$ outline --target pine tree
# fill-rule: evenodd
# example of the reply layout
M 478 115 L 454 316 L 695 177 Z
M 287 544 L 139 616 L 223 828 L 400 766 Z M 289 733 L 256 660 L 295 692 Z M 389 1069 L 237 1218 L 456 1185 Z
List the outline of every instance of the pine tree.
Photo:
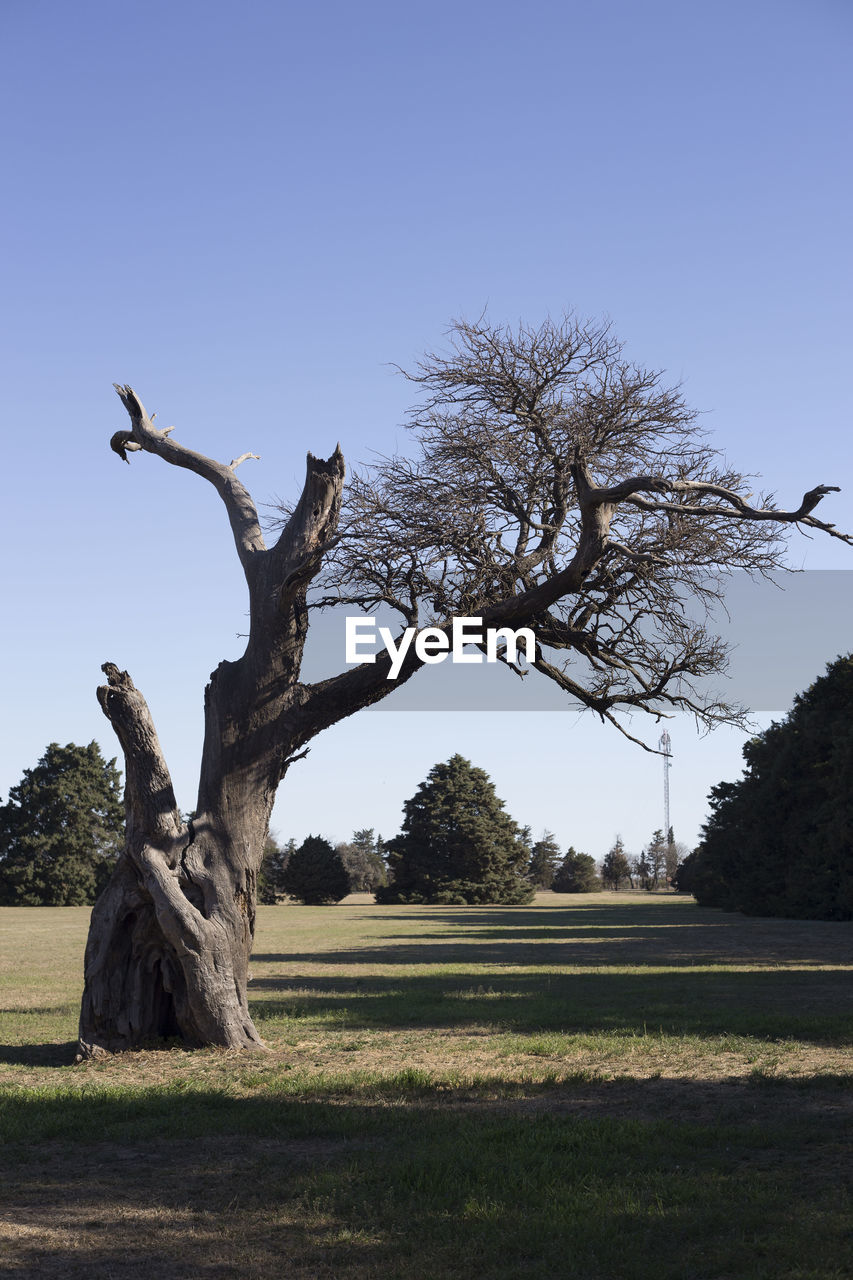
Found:
M 534 891 L 524 875 L 530 852 L 516 823 L 507 815 L 488 775 L 458 754 L 446 762 L 435 765 L 412 798 L 405 803 L 402 832 L 386 845 L 392 882 L 376 892 L 378 903 L 522 903 L 530 900 Z
M 617 836 L 614 844 L 605 856 L 602 865 L 601 877 L 604 886 L 615 891 L 626 881 L 630 881 L 630 869 L 628 859 L 624 851 L 624 846 L 621 836 Z
M 528 866 L 527 877 L 536 888 L 546 890 L 551 888 L 556 870 L 561 858 L 559 846 L 553 832 L 546 830 L 540 839 L 533 846 Z
M 668 842 L 661 829 L 657 829 L 645 851 L 645 859 L 648 867 L 647 882 L 643 887 L 651 889 L 657 888 L 666 883 Z
M 96 741 L 87 746 L 50 744 L 34 768 L 25 770 L 21 782 L 10 789 L 8 802 L 0 808 L 0 902 L 4 905 L 92 905 L 112 872 L 124 844 L 124 813 L 121 779 L 114 760 L 104 761 Z
M 591 855 L 578 852 L 571 846 L 555 874 L 551 885 L 555 893 L 585 893 L 597 891 L 601 886 L 594 859 Z
M 339 854 L 331 843 L 321 837 L 308 836 L 290 858 L 283 874 L 284 891 L 287 895 L 308 905 L 326 905 L 338 902 L 350 893 L 349 876 Z

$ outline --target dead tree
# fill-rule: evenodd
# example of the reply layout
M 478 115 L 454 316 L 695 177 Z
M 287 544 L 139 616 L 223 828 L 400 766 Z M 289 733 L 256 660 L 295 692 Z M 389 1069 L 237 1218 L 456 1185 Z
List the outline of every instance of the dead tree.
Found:
M 685 610 L 686 599 L 709 602 L 721 593 L 720 574 L 738 568 L 761 574 L 784 566 L 782 530 L 796 523 L 853 542 L 811 514 L 830 486 L 813 488 L 795 510 L 779 510 L 769 497 L 752 498 L 747 479 L 723 466 L 676 389 L 664 389 L 659 375 L 629 365 L 607 327 L 568 320 L 516 333 L 481 322 L 453 326 L 449 353 L 429 356 L 409 376 L 426 394 L 411 420 L 417 450 L 353 477 L 344 507 L 344 460 L 338 448 L 327 461 L 310 455 L 300 500 L 282 516 L 274 543 L 267 547 L 252 498 L 234 472 L 246 455 L 225 466 L 189 449 L 155 426 L 130 386 L 117 387 L 131 422 L 110 444 L 125 462 L 131 452 L 151 454 L 211 482 L 225 505 L 250 597 L 250 635 L 242 658 L 218 665 L 205 692 L 205 731 L 195 818 L 183 822 L 148 707 L 127 673 L 108 662 L 98 698 L 121 743 L 126 761 L 126 848 L 114 875 L 92 912 L 80 1025 L 80 1054 L 121 1050 L 174 1034 L 193 1046 L 261 1047 L 247 1003 L 247 970 L 254 932 L 257 877 L 277 787 L 315 734 L 389 694 L 421 666 L 412 645 L 396 681 L 388 680 L 389 655 L 311 685 L 299 681 L 311 610 L 339 603 L 394 609 L 405 625 L 450 627 L 454 615 L 480 616 L 485 626 L 533 626 L 538 640 L 534 673 L 555 681 L 567 696 L 628 732 L 618 713 L 688 708 L 705 724 L 739 721 L 739 709 L 702 694 L 695 681 L 724 665 L 724 646 Z

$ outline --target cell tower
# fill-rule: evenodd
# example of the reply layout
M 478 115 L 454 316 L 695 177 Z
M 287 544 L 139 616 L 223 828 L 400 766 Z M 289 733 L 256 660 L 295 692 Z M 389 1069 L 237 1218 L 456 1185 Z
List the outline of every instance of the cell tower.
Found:
M 663 754 L 664 794 L 664 812 L 665 816 L 664 835 L 665 842 L 669 843 L 671 826 L 670 811 L 669 772 L 671 766 L 672 753 L 671 748 L 671 740 L 668 732 L 665 728 L 659 740 L 658 746 Z

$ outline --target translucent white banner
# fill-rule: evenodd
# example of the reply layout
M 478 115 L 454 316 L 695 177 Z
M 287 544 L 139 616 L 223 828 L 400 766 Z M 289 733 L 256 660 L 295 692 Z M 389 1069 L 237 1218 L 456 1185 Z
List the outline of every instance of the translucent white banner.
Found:
M 789 708 L 795 695 L 809 686 L 837 656 L 853 651 L 853 571 L 826 570 L 774 575 L 772 580 L 754 581 L 744 574 L 735 574 L 727 581 L 723 603 L 713 611 L 711 628 L 733 648 L 726 672 L 698 683 L 697 689 L 718 694 L 755 712 L 783 712 Z M 467 646 L 464 660 L 454 660 L 451 642 L 443 660 L 434 660 L 372 709 L 379 711 L 577 711 L 577 704 L 548 679 L 531 670 L 522 678 L 501 664 L 477 661 L 478 649 Z M 356 609 L 343 608 L 313 613 L 302 677 L 308 683 L 347 670 L 347 618 L 364 617 Z M 375 627 L 363 626 L 358 633 L 364 640 L 360 653 L 381 652 L 385 642 L 379 628 L 387 628 L 388 646 L 400 646 L 401 622 L 377 613 Z M 433 652 L 438 659 L 441 647 L 433 641 Z

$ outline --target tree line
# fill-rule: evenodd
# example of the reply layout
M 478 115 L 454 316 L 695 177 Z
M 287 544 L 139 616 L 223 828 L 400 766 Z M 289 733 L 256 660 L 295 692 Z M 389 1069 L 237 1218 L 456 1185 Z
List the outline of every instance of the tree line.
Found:
M 853 766 L 853 657 L 839 658 L 795 703 L 789 715 L 744 745 L 745 774 L 738 782 L 721 782 L 710 791 L 710 815 L 693 853 L 659 829 L 639 854 L 629 854 L 618 836 L 601 862 L 571 846 L 563 853 L 552 831 L 536 839 L 508 815 L 487 773 L 459 755 L 435 766 L 405 805 L 401 832 L 387 841 L 367 827 L 356 830 L 349 841 L 334 844 L 318 835 L 282 843 L 268 835 L 257 888 L 259 902 L 270 905 L 288 898 L 310 904 L 334 904 L 353 892 L 373 893 L 378 903 L 524 904 L 540 889 L 569 894 L 629 888 L 650 891 L 671 886 L 694 895 L 701 905 L 758 914 L 830 919 L 853 919 Z M 120 772 L 93 741 L 86 746 L 50 744 L 34 768 L 26 770 L 0 810 L 0 905 L 74 906 L 92 904 L 107 884 L 125 845 L 125 813 Z
M 630 887 L 654 890 L 671 878 L 674 845 L 658 831 L 641 854 L 629 858 L 619 837 L 598 868 L 594 857 L 571 846 L 564 854 L 550 830 L 534 842 L 530 826 L 520 827 L 506 812 L 487 773 L 458 754 L 436 765 L 405 806 L 401 833 L 387 842 L 371 828 L 356 829 L 349 841 L 334 844 L 320 835 L 310 835 L 300 844 L 268 835 L 257 885 L 258 902 L 271 905 L 288 898 L 314 905 L 338 902 L 352 892 L 373 893 L 379 903 L 523 904 L 539 889 L 569 894 Z M 115 760 L 105 761 L 96 742 L 84 746 L 50 744 L 35 768 L 27 770 L 0 810 L 0 905 L 91 905 L 109 880 L 124 845 L 124 822 L 121 779 Z
M 740 781 L 720 783 L 710 791 L 710 815 L 692 854 L 659 829 L 639 854 L 629 855 L 618 836 L 598 867 L 593 857 L 570 846 L 564 854 L 550 830 L 534 842 L 529 827 L 520 827 L 506 812 L 487 773 L 457 754 L 435 767 L 405 805 L 401 833 L 386 841 L 371 828 L 356 829 L 349 841 L 334 845 L 319 835 L 281 844 L 268 835 L 258 883 L 258 899 L 267 905 L 288 898 L 312 904 L 338 902 L 353 891 L 374 893 L 379 903 L 526 903 L 537 889 L 573 893 L 630 888 L 650 891 L 669 886 L 694 894 L 700 904 L 755 914 L 831 919 L 853 919 L 853 656 L 839 657 L 809 689 L 797 697 L 790 714 L 744 745 L 745 771 Z M 125 816 L 120 772 L 93 741 L 86 746 L 50 744 L 34 768 L 26 770 L 0 810 L 0 905 L 86 905 L 94 902 L 109 880 L 125 845 Z

